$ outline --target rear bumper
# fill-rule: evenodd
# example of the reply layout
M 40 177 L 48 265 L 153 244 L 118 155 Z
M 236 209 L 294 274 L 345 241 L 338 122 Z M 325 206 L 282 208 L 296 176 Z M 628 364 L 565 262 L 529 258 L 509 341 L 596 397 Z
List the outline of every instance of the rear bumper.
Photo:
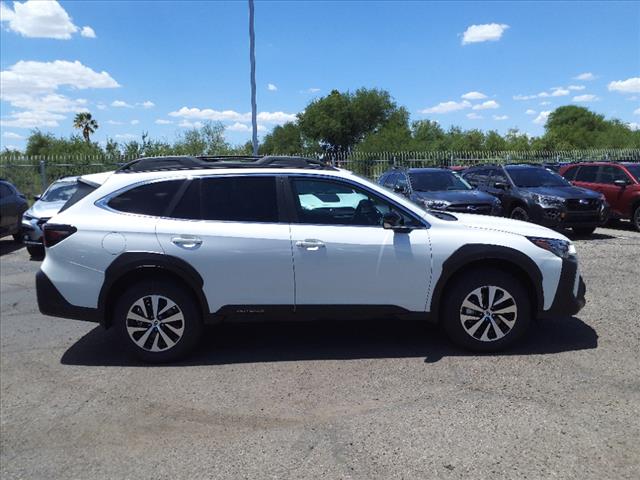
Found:
M 38 305 L 40 312 L 45 315 L 93 322 L 101 322 L 102 316 L 99 310 L 85 307 L 81 307 L 70 304 L 57 289 L 44 272 L 40 271 L 36 274 L 36 289 Z
M 578 271 L 577 259 L 563 259 L 562 269 L 558 286 L 553 302 L 549 310 L 542 311 L 539 316 L 541 318 L 553 318 L 571 316 L 576 314 L 585 306 L 586 302 L 585 296 L 586 292 L 586 286 Z

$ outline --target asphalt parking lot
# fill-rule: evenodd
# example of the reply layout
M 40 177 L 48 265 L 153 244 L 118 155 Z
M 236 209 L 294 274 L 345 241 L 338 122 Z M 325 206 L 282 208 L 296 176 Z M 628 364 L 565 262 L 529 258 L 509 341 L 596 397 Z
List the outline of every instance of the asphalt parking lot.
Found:
M 587 284 L 587 305 L 577 316 L 538 323 L 524 342 L 506 354 L 478 356 L 457 350 L 436 329 L 419 324 L 377 321 L 343 324 L 265 324 L 231 325 L 208 330 L 201 349 L 187 362 L 171 366 L 142 366 L 121 350 L 113 331 L 104 332 L 94 324 L 46 317 L 37 310 L 33 279 L 40 262 L 29 260 L 26 251 L 7 240 L 0 241 L 1 296 L 0 349 L 1 410 L 0 475 L 3 479 L 104 478 L 359 478 L 487 478 L 640 479 L 640 236 L 622 224 L 618 229 L 599 229 L 591 239 L 576 240 L 582 273 Z

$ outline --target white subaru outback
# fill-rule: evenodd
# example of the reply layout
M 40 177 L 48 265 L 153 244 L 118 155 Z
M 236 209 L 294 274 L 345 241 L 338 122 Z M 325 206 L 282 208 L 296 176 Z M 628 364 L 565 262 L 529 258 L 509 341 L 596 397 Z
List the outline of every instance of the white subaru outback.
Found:
M 78 190 L 60 212 L 45 225 L 46 256 L 36 280 L 39 309 L 43 314 L 92 321 L 120 330 L 124 342 L 146 362 L 173 361 L 194 348 L 205 324 L 255 318 L 304 320 L 308 319 L 389 317 L 439 322 L 454 342 L 471 350 L 487 352 L 504 349 L 523 335 L 533 318 L 575 315 L 584 305 L 585 286 L 579 274 L 574 245 L 560 233 L 534 224 L 496 217 L 425 211 L 410 201 L 347 171 L 299 157 L 157 157 L 134 161 L 115 172 L 80 177 Z

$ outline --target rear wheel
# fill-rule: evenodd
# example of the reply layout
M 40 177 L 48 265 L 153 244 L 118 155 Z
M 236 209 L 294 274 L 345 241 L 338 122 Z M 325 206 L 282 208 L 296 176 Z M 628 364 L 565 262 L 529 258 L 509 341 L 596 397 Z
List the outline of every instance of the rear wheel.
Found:
M 531 320 L 531 301 L 522 283 L 510 273 L 500 270 L 487 268 L 466 272 L 454 281 L 445 300 L 443 323 L 444 329 L 453 342 L 467 349 L 480 352 L 491 352 L 503 350 L 511 345 L 525 333 Z
M 516 206 L 511 210 L 510 217 L 513 219 L 529 222 L 529 216 L 528 212 L 525 207 L 520 206 Z
M 640 231 L 640 205 L 638 205 L 635 209 L 632 218 L 632 225 L 635 229 L 636 231 Z
M 36 258 L 43 258 L 45 255 L 45 251 L 44 246 L 38 245 L 27 245 L 26 247 L 28 252 L 31 257 Z
M 583 236 L 588 236 L 592 234 L 593 234 L 596 229 L 596 227 L 572 227 L 572 229 L 576 235 Z
M 118 326 L 123 341 L 134 354 L 145 362 L 160 363 L 174 361 L 184 356 L 194 349 L 202 333 L 202 319 L 192 294 L 181 286 L 168 281 L 146 281 L 133 286 L 122 295 L 118 301 L 115 309 L 114 324 Z
M 12 235 L 14 242 L 18 243 L 22 243 L 22 236 L 18 233 Z

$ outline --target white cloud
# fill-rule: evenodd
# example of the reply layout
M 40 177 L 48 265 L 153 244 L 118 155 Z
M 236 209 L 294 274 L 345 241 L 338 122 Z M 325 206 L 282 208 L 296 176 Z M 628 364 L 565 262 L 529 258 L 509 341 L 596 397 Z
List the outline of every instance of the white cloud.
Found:
M 613 81 L 608 84 L 608 90 L 623 93 L 640 93 L 640 77 L 633 77 L 625 80 Z
M 575 88 L 568 87 L 570 88 L 568 89 L 561 87 L 553 87 L 550 92 L 544 91 L 537 93 L 539 94 L 525 95 L 520 94 L 513 96 L 513 99 L 523 101 L 530 100 L 538 98 L 544 98 L 553 97 L 566 96 L 570 94 L 570 89 L 576 90 L 580 90 L 584 88 L 576 88 L 576 86 L 571 86 Z
M 498 121 L 507 120 L 509 118 L 508 115 L 493 115 L 493 119 Z
M 277 91 L 278 89 L 276 85 L 272 83 L 268 83 L 267 88 L 270 91 Z
M 473 112 L 466 114 L 466 117 L 469 119 L 474 120 L 478 120 L 483 119 L 483 116 Z
M 572 91 L 581 91 L 585 89 L 586 87 L 583 85 L 569 85 L 567 88 Z
M 463 45 L 488 41 L 496 41 L 501 38 L 505 30 L 509 28 L 509 26 L 505 24 L 490 23 L 492 24 L 470 25 L 463 34 L 462 45 Z
M 594 74 L 590 72 L 584 72 L 572 78 L 575 80 L 586 81 L 590 81 L 595 79 L 596 78 Z
M 574 102 L 587 102 L 596 101 L 600 99 L 595 95 L 591 94 L 590 94 L 586 94 L 582 95 L 574 96 L 573 99 Z
M 23 140 L 25 137 L 13 132 L 4 132 L 2 136 L 4 138 L 16 140 Z
M 182 107 L 179 110 L 169 113 L 169 116 L 192 120 L 201 120 L 239 122 L 251 122 L 251 113 L 241 113 L 231 110 L 218 111 L 211 109 L 206 109 Z M 258 121 L 266 123 L 281 124 L 296 120 L 296 115 L 279 111 L 277 112 L 259 112 L 257 116 Z
M 28 110 L 41 110 L 59 113 L 88 111 L 87 106 L 88 103 L 86 99 L 70 99 L 69 97 L 55 93 L 45 94 L 47 95 L 33 96 L 27 94 L 14 94 L 1 99 L 7 100 L 13 107 Z
M 245 132 L 252 132 L 252 127 L 249 125 L 244 124 L 239 122 L 237 122 L 229 126 L 226 126 L 225 129 L 230 131 Z M 257 125 L 257 130 L 260 131 L 266 131 L 266 127 L 260 124 Z
M 112 107 L 119 108 L 133 108 L 133 105 L 127 103 L 127 102 L 120 100 L 114 100 L 111 104 Z
M 0 22 L 7 23 L 8 30 L 12 31 L 26 37 L 35 38 L 69 39 L 79 31 L 83 37 L 95 38 L 95 33 L 91 27 L 86 26 L 81 29 L 73 23 L 71 18 L 62 6 L 56 0 L 28 0 L 23 3 L 13 1 L 13 9 L 3 3 L 0 3 Z
M 538 97 L 538 95 L 524 95 L 520 94 L 512 97 L 514 100 L 523 101 L 534 99 Z
M 97 105 L 96 103 L 96 108 L 100 110 L 104 110 L 108 108 L 107 107 L 106 105 L 102 103 L 98 103 Z
M 465 99 L 466 100 L 481 100 L 487 98 L 487 95 L 483 94 L 483 93 L 475 91 L 472 91 L 462 95 L 461 98 Z
M 533 123 L 541 125 L 545 124 L 551 112 L 552 111 L 541 111 L 537 117 L 533 120 Z
M 568 89 L 560 88 L 554 88 L 551 94 L 552 97 L 566 96 L 570 94 L 570 92 Z
M 633 113 L 635 115 L 640 115 L 640 108 L 638 108 L 634 110 Z
M 631 101 L 635 101 L 639 99 L 640 98 L 636 95 L 632 95 L 634 96 L 627 97 L 627 100 Z
M 551 102 L 549 101 L 544 101 L 539 103 L 541 104 L 539 105 L 543 106 L 547 106 L 551 105 Z
M 312 94 L 317 93 L 321 91 L 321 89 L 316 87 L 311 87 L 306 90 L 306 93 L 310 93 Z
M 452 112 L 457 111 L 471 107 L 471 103 L 465 100 L 461 102 L 452 101 L 442 102 L 432 107 L 427 108 L 419 111 L 419 113 L 428 114 L 434 113 L 435 114 L 443 114 Z
M 204 124 L 203 123 L 199 121 L 193 122 L 186 120 L 182 120 L 178 125 L 179 127 L 188 128 L 200 128 L 204 126 Z
M 133 134 L 127 133 L 123 134 L 116 134 L 115 137 L 116 139 L 127 140 L 131 140 L 137 138 L 137 136 Z
M 106 123 L 110 125 L 123 125 L 123 122 L 119 121 L 111 120 L 107 120 Z
M 131 120 L 130 123 L 132 125 L 137 125 L 141 122 L 139 120 L 135 119 L 133 120 Z
M 82 37 L 89 38 L 96 38 L 96 36 L 95 32 L 92 28 L 88 26 L 84 26 L 81 30 L 80 34 L 81 34 Z
M 28 128 L 35 128 L 46 127 L 50 128 L 59 126 L 59 121 L 65 119 L 65 116 L 55 113 L 44 111 L 39 111 L 29 111 L 15 112 L 8 116 L 0 119 L 0 126 L 5 127 Z
M 640 129 L 640 124 L 635 122 L 629 122 L 627 124 L 630 129 L 634 131 L 639 131 Z
M 151 101 L 148 100 L 140 103 L 135 104 L 138 106 L 140 106 L 146 109 L 149 109 L 155 107 L 155 104 Z
M 531 109 L 527 109 L 525 113 L 528 115 L 535 115 L 537 112 L 535 110 Z
M 500 107 L 500 106 L 497 101 L 491 100 L 489 100 L 475 105 L 471 108 L 474 110 L 479 110 L 496 109 Z
M 174 123 L 170 120 L 162 119 L 156 119 L 154 123 L 160 125 L 168 125 Z

